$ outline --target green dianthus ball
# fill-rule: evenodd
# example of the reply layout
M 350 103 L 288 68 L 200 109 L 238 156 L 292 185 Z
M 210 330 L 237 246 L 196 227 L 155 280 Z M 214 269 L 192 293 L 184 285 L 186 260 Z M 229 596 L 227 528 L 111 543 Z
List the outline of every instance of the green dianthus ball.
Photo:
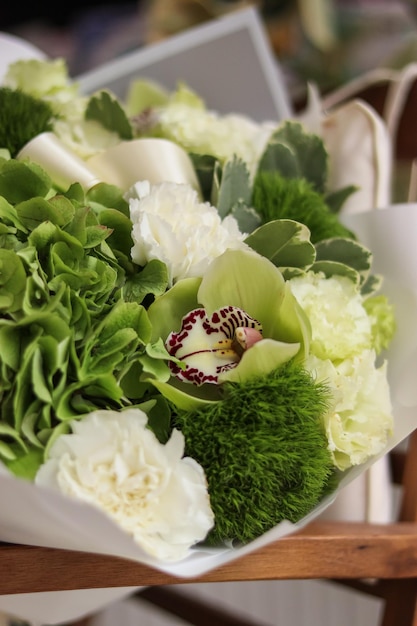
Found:
M 308 513 L 320 500 L 333 473 L 333 467 L 323 426 L 322 417 L 327 408 L 329 393 L 326 386 L 315 383 L 310 374 L 297 365 L 288 364 L 270 375 L 241 384 L 225 385 L 224 400 L 197 411 L 180 413 L 176 416 L 176 425 L 184 434 L 187 454 L 200 463 L 206 472 L 211 503 L 215 516 L 215 524 L 206 541 L 212 545 L 232 539 L 246 544 L 285 519 L 295 522 Z

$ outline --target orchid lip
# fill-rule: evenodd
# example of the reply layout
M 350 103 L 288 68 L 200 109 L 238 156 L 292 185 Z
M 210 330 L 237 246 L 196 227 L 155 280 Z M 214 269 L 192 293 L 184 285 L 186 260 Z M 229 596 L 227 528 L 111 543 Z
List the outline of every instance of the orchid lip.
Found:
M 218 384 L 218 375 L 238 364 L 244 352 L 262 338 L 262 325 L 239 307 L 228 306 L 215 311 L 209 318 L 204 309 L 195 309 L 183 318 L 180 331 L 171 333 L 166 342 L 167 351 L 185 364 L 185 368 L 180 368 L 175 362 L 170 362 L 171 371 L 180 380 L 198 385 L 205 383 Z

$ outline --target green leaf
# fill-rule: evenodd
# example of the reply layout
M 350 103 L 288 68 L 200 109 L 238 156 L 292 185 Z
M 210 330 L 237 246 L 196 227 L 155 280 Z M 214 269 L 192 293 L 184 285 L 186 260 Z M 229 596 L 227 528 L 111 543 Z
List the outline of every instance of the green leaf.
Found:
M 372 254 L 370 250 L 359 242 L 351 239 L 339 238 L 332 238 L 316 243 L 316 262 L 327 261 L 333 261 L 344 264 L 356 270 L 364 280 L 370 270 L 372 259 Z
M 224 166 L 219 190 L 218 194 L 217 207 L 219 214 L 222 219 L 232 211 L 233 207 L 240 205 L 249 206 L 251 202 L 251 197 L 252 193 L 249 176 L 249 172 L 246 163 L 237 157 L 233 157 L 232 159 L 226 162 Z
M 258 171 L 272 170 L 280 172 L 285 178 L 303 178 L 310 182 L 316 191 L 324 192 L 326 186 L 328 170 L 328 156 L 323 141 L 319 136 L 307 132 L 299 122 L 286 121 L 273 134 L 264 153 L 261 158 Z
M 360 285 L 360 276 L 358 272 L 344 263 L 333 261 L 324 260 L 322 261 L 316 261 L 310 269 L 315 272 L 323 272 L 326 277 L 329 278 L 334 275 L 344 276 L 348 278 L 356 285 Z
M 130 219 L 118 210 L 112 209 L 106 209 L 99 213 L 99 223 L 111 230 L 111 234 L 108 239 L 109 244 L 113 250 L 118 250 L 122 252 L 127 256 L 130 257 L 132 246 L 133 248 L 132 231 L 132 223 Z
M 328 193 L 325 197 L 325 201 L 332 213 L 339 213 L 347 199 L 353 194 L 359 190 L 359 187 L 352 185 L 341 188 L 341 189 Z
M 0 220 L 6 224 L 10 225 L 16 228 L 16 230 L 20 231 L 23 233 L 27 233 L 27 229 L 26 229 L 21 221 L 18 217 L 16 210 L 4 197 L 0 196 Z
M 99 183 L 87 191 L 86 197 L 88 201 L 93 203 L 97 206 L 101 205 L 101 209 L 99 211 L 110 207 L 119 211 L 127 217 L 129 217 L 129 203 L 124 199 L 122 190 L 119 187 L 105 183 Z
M 75 208 L 72 202 L 65 195 L 57 194 L 49 199 L 49 203 L 53 206 L 60 216 L 60 220 L 59 225 L 64 226 L 69 223 L 70 223 L 74 216 L 75 212 Z
M 214 156 L 195 153 L 188 153 L 195 169 L 202 193 L 204 201 L 211 202 L 215 207 L 217 204 L 217 196 L 218 190 L 213 194 L 213 184 L 215 171 L 221 170 L 221 166 L 218 160 Z
M 59 226 L 63 226 L 68 223 L 68 215 L 66 211 L 62 212 L 62 205 L 56 205 L 40 197 L 34 197 L 16 205 L 17 215 L 26 228 L 33 230 L 38 226 L 44 222 L 50 222 L 55 225 Z M 64 205 L 68 208 L 68 203 Z
M 383 278 L 381 275 L 377 275 L 369 274 L 363 283 L 361 287 L 361 293 L 364 297 L 369 296 L 379 291 L 383 283 Z
M 219 401 L 219 398 L 207 397 L 206 393 L 215 395 L 218 390 L 217 386 L 208 390 L 193 385 L 183 384 L 175 380 L 169 382 L 164 382 L 157 379 L 150 380 L 153 385 L 168 401 L 173 403 L 179 410 L 192 411 L 200 409 L 208 404 L 212 404 Z
M 133 138 L 133 134 L 131 125 L 126 114 L 117 98 L 106 89 L 92 96 L 88 103 L 85 115 L 87 120 L 93 120 L 98 122 L 109 131 L 117 133 L 122 139 L 129 140 Z
M 164 444 L 168 441 L 171 430 L 171 412 L 167 400 L 162 396 L 159 395 L 154 398 L 154 405 L 146 412 L 148 416 L 148 426 L 154 433 L 159 441 Z M 138 408 L 141 408 L 140 404 Z
M 239 228 L 240 232 L 245 233 L 251 233 L 255 230 L 261 225 L 262 221 L 261 217 L 258 213 L 254 208 L 242 205 L 238 205 L 233 207 L 231 214 L 236 220 Z
M 155 297 L 161 296 L 166 290 L 168 286 L 168 273 L 166 265 L 163 262 L 156 259 L 153 259 L 144 266 L 143 270 L 128 278 L 123 288 L 123 294 L 126 301 L 141 303 L 145 297 L 151 295 Z
M 171 372 L 167 364 L 159 358 L 155 358 L 148 354 L 144 354 L 138 359 L 142 367 L 142 380 L 149 380 L 150 377 L 158 379 L 159 381 L 166 382 L 170 379 Z
M 314 246 L 310 240 L 310 231 L 305 225 L 293 220 L 283 219 L 270 222 L 260 227 L 244 240 L 251 248 L 268 259 L 283 271 L 285 268 L 296 268 L 307 269 L 313 264 L 317 253 Z
M 44 460 L 44 456 L 43 449 L 33 448 L 26 453 L 5 463 L 6 465 L 13 474 L 18 477 L 29 481 L 33 481 L 39 468 L 42 464 Z
M 21 260 L 14 251 L 5 249 L 0 249 L 0 311 L 11 314 L 15 313 L 21 309 L 26 288 L 26 273 L 23 264 Z

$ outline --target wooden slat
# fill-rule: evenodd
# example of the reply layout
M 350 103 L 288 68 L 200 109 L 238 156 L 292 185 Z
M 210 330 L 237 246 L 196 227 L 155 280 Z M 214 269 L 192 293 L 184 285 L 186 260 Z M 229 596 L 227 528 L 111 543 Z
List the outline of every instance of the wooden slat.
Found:
M 201 577 L 190 579 L 179 579 L 137 563 L 117 558 L 86 553 L 10 544 L 0 544 L 0 594 L 8 594 L 107 587 L 160 585 L 178 583 L 286 579 L 352 578 L 417 578 L 417 523 L 407 523 L 384 525 L 374 525 L 358 523 L 314 522 L 305 529 L 212 571 Z

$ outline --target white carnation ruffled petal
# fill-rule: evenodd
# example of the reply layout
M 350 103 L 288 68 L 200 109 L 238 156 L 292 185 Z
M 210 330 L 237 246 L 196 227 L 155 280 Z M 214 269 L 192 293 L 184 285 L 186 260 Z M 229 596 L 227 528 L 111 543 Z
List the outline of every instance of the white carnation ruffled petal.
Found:
M 364 352 L 335 365 L 329 360 L 322 360 L 312 356 L 308 357 L 306 365 L 318 381 L 325 382 L 330 389 L 333 397 L 331 407 L 324 418 L 324 424 L 328 439 L 329 447 L 335 466 L 344 471 L 350 466 L 362 464 L 371 457 L 380 453 L 385 447 L 393 429 L 393 420 L 389 386 L 387 378 L 386 363 L 377 368 L 375 364 L 375 351 L 366 349 Z
M 215 207 L 200 201 L 197 192 L 189 185 L 172 183 L 162 183 L 151 187 L 149 193 L 144 195 L 142 188 L 131 188 L 126 195 L 129 202 L 132 225 L 132 236 L 134 243 L 131 253 L 134 262 L 141 265 L 152 259 L 159 259 L 167 265 L 169 274 L 170 284 L 184 278 L 202 276 L 210 262 L 228 249 L 247 248 L 244 242 L 245 235 L 240 232 L 236 221 L 231 215 L 222 221 Z
M 69 496 L 77 498 L 100 508 L 115 520 L 148 554 L 165 561 L 174 561 L 184 558 L 194 544 L 204 539 L 214 523 L 214 517 L 210 505 L 204 471 L 193 459 L 183 458 L 184 448 L 184 436 L 178 431 L 174 430 L 168 442 L 163 446 L 147 426 L 147 416 L 138 409 L 130 409 L 122 412 L 97 411 L 73 423 L 73 433 L 60 436 L 51 448 L 49 458 L 39 470 L 35 480 L 37 484 L 57 489 Z

